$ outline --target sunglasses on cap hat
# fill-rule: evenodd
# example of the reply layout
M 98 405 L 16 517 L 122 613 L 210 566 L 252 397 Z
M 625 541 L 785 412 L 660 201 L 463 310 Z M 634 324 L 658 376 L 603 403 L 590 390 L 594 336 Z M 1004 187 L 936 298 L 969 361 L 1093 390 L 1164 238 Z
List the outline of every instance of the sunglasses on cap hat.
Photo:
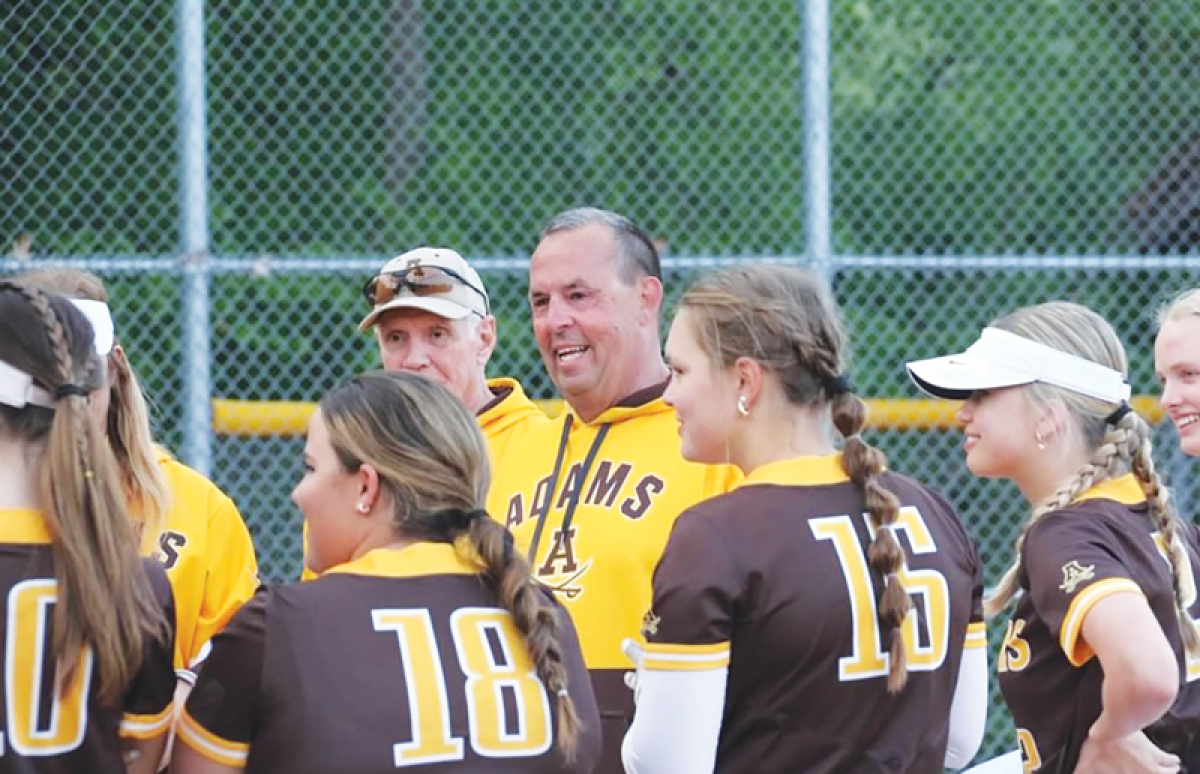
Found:
M 482 298 L 485 311 L 490 312 L 490 305 L 487 295 L 464 277 L 451 269 L 434 266 L 418 265 L 395 271 L 381 273 L 367 281 L 362 290 L 364 296 L 369 303 L 376 307 L 386 304 L 406 290 L 416 297 L 440 296 L 451 293 L 458 284 L 472 290 Z

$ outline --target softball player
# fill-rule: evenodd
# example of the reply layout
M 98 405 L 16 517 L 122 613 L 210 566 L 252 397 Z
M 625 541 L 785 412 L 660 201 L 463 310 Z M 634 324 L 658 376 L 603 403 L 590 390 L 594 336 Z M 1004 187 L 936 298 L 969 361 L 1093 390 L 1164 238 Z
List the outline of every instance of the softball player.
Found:
M 306 474 L 292 494 L 309 527 L 309 564 L 321 577 L 304 583 L 261 590 L 218 636 L 182 717 L 172 770 L 188 774 L 237 771 L 384 772 L 413 767 L 448 772 L 591 772 L 599 753 L 599 717 L 571 621 L 549 592 L 534 583 L 507 531 L 481 509 L 488 482 L 487 448 L 476 424 L 457 398 L 435 382 L 410 374 L 381 372 L 354 378 L 324 396 L 311 422 L 305 452 Z
M 1175 703 L 1185 670 L 1185 653 L 1195 655 L 1200 641 L 1187 609 L 1194 564 L 1169 498 L 1152 462 L 1148 426 L 1130 407 L 1125 352 L 1110 325 L 1093 312 L 1076 304 L 1056 302 L 1020 309 L 986 327 L 977 342 L 961 354 L 910 363 L 908 373 L 921 388 L 938 397 L 965 400 L 957 415 L 965 435 L 966 464 L 977 476 L 1012 479 L 1034 508 L 1016 540 L 1016 557 L 986 605 L 993 616 L 1016 600 L 998 663 L 1000 685 L 1016 725 L 1026 772 L 1174 771 L 1200 718 L 1189 701 Z
M 731 462 L 746 475 L 734 491 L 694 505 L 679 517 L 653 579 L 653 602 L 642 627 L 647 644 L 627 646 L 638 665 L 636 716 L 622 748 L 627 772 L 928 772 L 966 765 L 981 742 L 986 712 L 986 659 L 980 562 L 972 541 L 947 501 L 916 481 L 884 471 L 884 455 L 860 439 L 865 410 L 844 377 L 848 348 L 833 301 L 814 276 L 784 267 L 740 267 L 709 276 L 684 293 L 666 345 L 672 378 L 664 397 L 677 414 L 684 457 L 704 463 Z M 838 453 L 825 428 L 830 420 L 844 440 Z
M 136 536 L 127 515 L 111 455 L 89 413 L 89 401 L 103 385 L 105 364 L 96 357 L 93 332 L 84 315 L 65 299 L 19 283 L 0 281 L 0 496 L 0 639 L 5 667 L 0 676 L 4 699 L 0 719 L 0 772 L 47 773 L 90 771 L 154 772 L 169 730 L 174 680 L 172 668 L 171 592 L 161 567 L 138 559 Z
M 107 361 L 108 379 L 91 399 L 118 463 L 120 477 L 130 510 L 142 534 L 143 554 L 156 557 L 163 565 L 174 592 L 176 615 L 176 671 L 184 690 L 195 680 L 195 672 L 206 653 L 209 640 L 252 595 L 258 584 L 256 559 L 251 537 L 233 501 L 206 478 L 173 458 L 153 440 L 145 399 L 124 351 L 116 337 L 106 289 L 99 278 L 87 271 L 57 268 L 32 271 L 22 277 L 28 282 L 75 299 L 99 333 L 98 354 Z

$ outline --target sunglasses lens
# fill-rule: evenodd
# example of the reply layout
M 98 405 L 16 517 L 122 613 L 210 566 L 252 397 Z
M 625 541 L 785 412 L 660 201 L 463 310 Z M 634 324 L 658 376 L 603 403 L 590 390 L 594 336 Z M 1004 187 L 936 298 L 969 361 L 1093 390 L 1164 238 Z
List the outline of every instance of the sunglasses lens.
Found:
M 375 306 L 386 303 L 396 296 L 396 291 L 400 284 L 399 280 L 395 274 L 384 274 L 371 279 L 363 289 L 363 293 L 368 302 Z
M 406 290 L 413 295 L 419 297 L 448 294 L 453 291 L 456 284 L 467 284 L 443 270 L 430 267 L 415 267 L 406 270 L 378 275 L 367 283 L 363 290 L 364 296 L 374 306 L 379 306 L 387 303 Z
M 443 271 L 435 268 L 418 267 L 409 271 L 403 280 L 403 284 L 409 288 L 415 295 L 420 296 L 437 295 L 449 293 L 454 289 L 455 279 Z

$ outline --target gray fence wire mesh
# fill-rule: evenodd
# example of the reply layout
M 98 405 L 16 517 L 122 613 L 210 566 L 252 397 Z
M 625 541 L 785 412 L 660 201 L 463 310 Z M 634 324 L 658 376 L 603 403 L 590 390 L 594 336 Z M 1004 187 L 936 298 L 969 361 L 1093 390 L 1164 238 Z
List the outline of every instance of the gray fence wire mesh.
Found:
M 530 333 L 523 266 L 542 220 L 565 207 L 589 203 L 626 212 L 645 224 L 664 247 L 672 300 L 706 264 L 763 259 L 807 262 L 803 91 L 803 1 L 612 0 L 570 3 L 390 0 L 211 0 L 202 9 L 205 34 L 209 257 L 197 265 L 209 280 L 210 381 L 214 398 L 313 401 L 335 381 L 378 364 L 371 339 L 353 328 L 363 310 L 357 289 L 373 267 L 407 248 L 430 243 L 454 247 L 482 267 L 501 327 L 492 373 L 519 377 L 535 397 L 552 396 Z M 852 375 L 864 396 L 912 398 L 901 363 L 965 345 L 989 318 L 1018 306 L 1059 297 L 1078 300 L 1104 313 L 1123 335 L 1132 359 L 1135 392 L 1154 392 L 1150 351 L 1155 306 L 1200 279 L 1200 8 L 1186 0 L 1138 2 L 859 0 L 830 7 L 831 281 L 848 319 L 857 355 Z M 76 261 L 100 273 L 110 286 L 121 337 L 153 400 L 163 443 L 181 448 L 185 362 L 193 334 L 183 324 L 184 264 L 180 246 L 179 27 L 175 4 L 164 0 L 8 0 L 0 9 L 0 240 L 12 245 L 8 273 L 41 260 Z M 254 534 L 266 578 L 291 578 L 299 571 L 299 517 L 286 496 L 299 475 L 299 437 L 218 435 L 213 442 L 212 477 L 237 500 Z M 895 466 L 947 491 L 979 540 L 993 582 L 1011 555 L 1011 540 L 1025 510 L 1015 489 L 968 475 L 953 431 L 876 432 Z M 1197 511 L 1196 470 L 1178 454 L 1170 429 L 1160 428 L 1157 448 L 1186 515 Z M 1011 724 L 996 695 L 983 757 L 1013 746 Z

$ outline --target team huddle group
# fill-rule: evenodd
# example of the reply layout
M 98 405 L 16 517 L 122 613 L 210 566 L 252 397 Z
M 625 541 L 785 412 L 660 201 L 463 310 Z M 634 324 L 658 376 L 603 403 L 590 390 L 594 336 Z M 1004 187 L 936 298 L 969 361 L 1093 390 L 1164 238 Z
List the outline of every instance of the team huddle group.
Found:
M 551 218 L 529 260 L 529 299 L 537 348 L 564 407 L 548 418 L 513 379 L 485 377 L 498 332 L 480 276 L 452 249 L 421 247 L 389 261 L 363 290 L 384 370 L 351 377 L 323 396 L 310 422 L 294 502 L 304 518 L 305 579 L 259 587 L 252 541 L 234 504 L 212 484 L 158 447 L 99 278 L 77 269 L 39 269 L 0 282 L 0 684 L 0 772 L 381 772 L 412 767 L 443 772 L 748 772 L 936 772 L 968 766 L 982 745 L 990 677 L 984 616 L 1011 615 L 995 666 L 1016 730 L 1011 753 L 977 767 L 978 772 L 1200 772 L 1200 637 L 1196 623 L 1200 536 L 1177 512 L 1155 465 L 1148 424 L 1131 408 L 1125 351 L 1111 325 L 1089 309 L 1063 300 L 1024 307 L 991 322 L 965 352 L 906 364 L 917 388 L 955 401 L 970 472 L 1013 481 L 1030 505 L 1010 567 L 987 597 L 976 542 L 938 489 L 893 470 L 862 434 L 867 409 L 849 381 L 849 342 L 823 280 L 797 268 L 753 264 L 708 273 L 683 292 L 662 346 L 663 277 L 654 243 L 630 218 L 583 207 Z M 1200 452 L 1200 290 L 1183 294 L 1161 312 L 1154 355 L 1163 403 L 1188 454 Z

